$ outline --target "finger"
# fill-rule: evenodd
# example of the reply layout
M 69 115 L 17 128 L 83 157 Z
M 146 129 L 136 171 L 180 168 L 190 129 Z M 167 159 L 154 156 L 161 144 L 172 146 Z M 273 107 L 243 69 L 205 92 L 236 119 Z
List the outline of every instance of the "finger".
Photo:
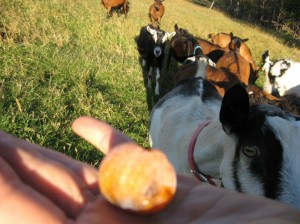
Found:
M 98 170 L 93 167 L 87 164 L 73 159 L 65 155 L 54 150 L 48 149 L 42 147 L 27 141 L 21 140 L 15 137 L 4 132 L 0 132 L 0 138 L 5 139 L 10 142 L 16 146 L 18 146 L 22 145 L 23 149 L 28 151 L 34 154 L 41 154 L 45 157 L 49 159 L 53 160 L 67 167 L 73 171 L 90 189 L 94 194 L 98 194 L 99 190 L 98 189 Z M 1 154 L 1 149 L 0 151 L 0 156 Z
M 33 145 L 25 141 L 20 140 L 2 132 L 0 132 L 0 157 L 6 160 L 24 182 L 40 192 L 50 199 L 64 210 L 71 217 L 75 217 L 80 211 L 87 201 L 94 200 L 94 196 L 92 193 L 77 175 L 67 167 L 55 161 L 49 159 L 39 152 L 45 149 L 41 148 L 34 150 L 29 147 Z
M 40 150 L 41 155 L 42 154 L 46 157 L 62 164 L 66 166 L 72 170 L 85 184 L 95 195 L 99 193 L 98 180 L 98 172 L 96 168 L 91 166 L 90 165 L 73 159 L 63 154 L 53 150 L 46 149 L 44 150 Z
M 0 223 L 28 223 L 32 224 L 49 223 L 66 223 L 67 218 L 63 212 L 53 203 L 45 197 L 32 189 L 27 185 L 23 184 L 11 167 L 1 158 L 0 159 L 0 203 Z
M 89 142 L 105 154 L 107 154 L 109 150 L 115 149 L 120 146 L 124 147 L 126 144 L 126 147 L 140 147 L 129 138 L 106 123 L 98 120 L 94 118 L 85 116 L 87 117 L 82 117 L 78 118 L 73 122 L 72 127 L 73 131 L 78 135 Z

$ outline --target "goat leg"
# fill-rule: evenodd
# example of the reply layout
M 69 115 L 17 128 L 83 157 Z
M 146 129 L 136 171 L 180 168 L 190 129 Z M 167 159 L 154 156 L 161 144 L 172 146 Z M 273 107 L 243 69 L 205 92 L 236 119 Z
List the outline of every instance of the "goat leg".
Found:
M 107 8 L 107 17 L 111 17 L 112 15 L 112 8 L 113 7 L 109 6 Z
M 148 88 L 151 89 L 152 85 L 152 67 L 151 65 L 148 71 Z
M 125 18 L 127 17 L 127 1 L 128 0 L 124 1 L 123 10 L 124 10 Z
M 160 74 L 160 70 L 161 69 L 157 68 L 156 73 L 156 84 L 155 91 L 155 95 L 159 95 L 159 82 Z
M 143 58 L 142 60 L 142 67 L 145 68 L 146 66 L 146 62 Z

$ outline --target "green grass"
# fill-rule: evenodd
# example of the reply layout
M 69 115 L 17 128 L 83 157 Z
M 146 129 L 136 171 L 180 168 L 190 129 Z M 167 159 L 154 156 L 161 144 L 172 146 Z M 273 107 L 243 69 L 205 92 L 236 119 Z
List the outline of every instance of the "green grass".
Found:
M 148 147 L 147 130 L 150 111 L 155 99 L 146 91 L 135 40 L 139 33 L 141 27 L 149 23 L 148 9 L 153 0 L 131 0 L 131 6 L 127 20 L 124 16 L 118 17 L 115 13 L 112 19 L 106 19 L 105 10 L 100 1 L 92 0 L 81 1 L 77 0 L 0 0 L 0 129 L 41 145 L 63 152 L 75 158 L 97 166 L 102 155 L 90 145 L 73 134 L 70 125 L 78 116 L 89 115 L 105 121 L 126 134 L 144 147 Z M 300 57 L 300 50 L 295 47 L 291 48 L 284 45 L 284 40 L 268 33 L 261 28 L 229 19 L 219 12 L 182 0 L 164 1 L 166 9 L 161 28 L 167 31 L 173 31 L 175 22 L 181 27 L 186 28 L 196 36 L 207 38 L 208 33 L 227 32 L 232 31 L 235 35 L 249 38 L 248 44 L 255 60 L 260 66 L 261 55 L 266 49 L 270 50 L 271 58 L 288 58 L 296 60 Z M 170 70 L 164 69 L 165 78 L 162 84 L 162 94 L 165 94 L 172 85 L 170 78 L 175 71 L 176 67 L 174 61 Z

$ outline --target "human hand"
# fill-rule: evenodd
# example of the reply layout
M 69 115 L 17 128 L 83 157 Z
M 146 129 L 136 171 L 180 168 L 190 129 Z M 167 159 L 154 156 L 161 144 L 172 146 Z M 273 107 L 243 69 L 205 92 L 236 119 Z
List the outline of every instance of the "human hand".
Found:
M 84 163 L 72 159 L 62 154 L 16 138 L 0 131 L 0 223 L 83 223 L 128 223 L 132 224 L 139 223 L 201 223 L 299 223 L 300 217 L 300 212 L 280 203 L 262 198 L 253 197 L 213 187 L 206 184 L 202 184 L 191 178 L 184 176 L 178 176 L 178 187 L 175 197 L 169 206 L 161 212 L 146 216 L 137 215 L 122 210 L 108 203 L 98 190 L 98 170 Z M 107 124 L 89 117 L 80 117 L 73 124 L 73 131 L 106 153 L 113 149 L 127 147 L 140 147 L 130 139 Z

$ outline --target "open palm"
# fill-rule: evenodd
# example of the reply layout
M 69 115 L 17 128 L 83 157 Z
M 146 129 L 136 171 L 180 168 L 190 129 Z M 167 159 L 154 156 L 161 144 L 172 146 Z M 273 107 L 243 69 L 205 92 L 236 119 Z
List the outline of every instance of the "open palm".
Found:
M 98 170 L 89 165 L 72 159 L 62 154 L 16 138 L 1 131 L 0 133 L 0 223 L 28 223 L 32 224 L 49 223 L 128 223 L 132 224 L 137 223 L 197 223 L 201 222 L 210 223 L 298 223 L 300 219 L 300 213 L 292 208 L 276 202 L 262 198 L 252 197 L 202 184 L 191 178 L 183 176 L 178 176 L 178 188 L 174 199 L 168 207 L 162 211 L 155 214 L 146 216 L 138 215 L 117 208 L 106 201 L 98 190 Z M 130 139 L 107 124 L 89 117 L 81 117 L 73 123 L 73 131 L 104 152 L 121 147 L 140 147 Z

